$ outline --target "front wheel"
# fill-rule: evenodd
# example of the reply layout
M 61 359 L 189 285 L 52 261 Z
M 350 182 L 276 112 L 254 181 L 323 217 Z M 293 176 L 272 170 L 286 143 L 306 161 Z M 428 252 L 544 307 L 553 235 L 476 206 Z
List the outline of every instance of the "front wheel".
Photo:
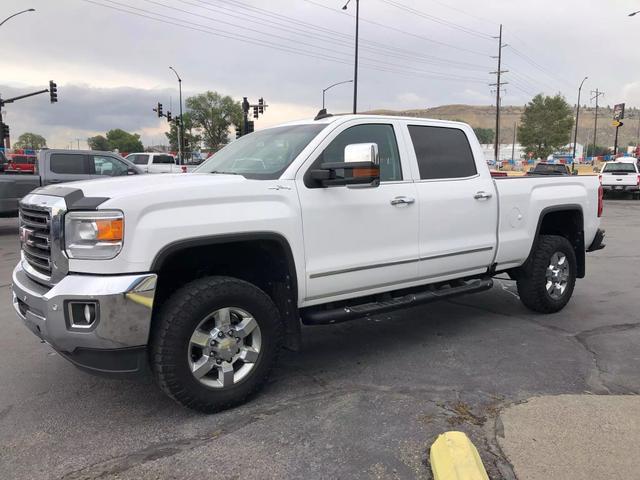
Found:
M 565 237 L 554 235 L 540 235 L 536 245 L 522 272 L 518 275 L 517 286 L 520 299 L 525 306 L 534 311 L 542 313 L 553 313 L 562 309 L 568 302 L 572 295 L 576 280 L 577 264 L 575 252 L 572 245 Z
M 238 279 L 227 277 L 207 277 L 187 284 L 174 293 L 161 308 L 154 331 L 151 348 L 151 363 L 155 378 L 162 390 L 172 398 L 185 406 L 208 413 L 231 407 L 242 402 L 262 386 L 274 364 L 282 342 L 282 325 L 278 311 L 270 297 L 256 286 Z

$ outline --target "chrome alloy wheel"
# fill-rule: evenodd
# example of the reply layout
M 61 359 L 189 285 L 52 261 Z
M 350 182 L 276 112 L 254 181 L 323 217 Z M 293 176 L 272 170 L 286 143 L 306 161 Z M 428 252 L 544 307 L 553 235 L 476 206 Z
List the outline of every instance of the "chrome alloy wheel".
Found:
M 189 341 L 188 358 L 190 370 L 196 379 L 205 386 L 213 388 L 225 388 L 239 382 L 253 370 L 259 357 L 262 343 L 261 331 L 255 319 L 247 311 L 234 307 L 225 307 L 217 310 L 207 316 L 198 324 Z
M 569 262 L 565 254 L 561 252 L 555 252 L 551 257 L 549 265 L 546 271 L 546 289 L 551 298 L 555 300 L 562 298 L 567 287 L 570 270 Z

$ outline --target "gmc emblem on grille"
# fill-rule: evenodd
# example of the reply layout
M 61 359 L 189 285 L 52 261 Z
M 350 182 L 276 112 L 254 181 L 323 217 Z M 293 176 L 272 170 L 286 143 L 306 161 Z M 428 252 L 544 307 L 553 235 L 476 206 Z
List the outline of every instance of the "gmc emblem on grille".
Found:
M 22 226 L 19 230 L 19 236 L 21 243 L 25 244 L 28 246 L 32 246 L 36 243 L 32 237 L 34 230 L 30 229 L 26 227 Z

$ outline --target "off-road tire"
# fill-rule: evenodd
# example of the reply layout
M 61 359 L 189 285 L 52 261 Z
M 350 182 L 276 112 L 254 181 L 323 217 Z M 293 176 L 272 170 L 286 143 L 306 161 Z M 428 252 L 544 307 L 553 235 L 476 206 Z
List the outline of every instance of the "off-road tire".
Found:
M 253 284 L 232 277 L 212 276 L 193 281 L 178 289 L 161 307 L 154 322 L 150 350 L 150 364 L 156 382 L 167 395 L 184 406 L 206 413 L 211 413 L 235 406 L 243 402 L 263 386 L 276 361 L 282 344 L 283 328 L 278 310 L 269 296 Z M 260 328 L 262 339 L 260 355 L 253 370 L 239 382 L 225 388 L 209 388 L 198 381 L 192 374 L 188 365 L 189 339 L 201 320 L 215 310 L 230 306 L 239 307 L 251 313 Z
M 557 312 L 564 308 L 572 296 L 576 280 L 577 264 L 575 252 L 571 244 L 565 237 L 554 235 L 540 235 L 528 260 L 517 277 L 517 287 L 520 299 L 526 307 L 536 312 L 548 314 Z M 563 253 L 569 263 L 569 275 L 565 291 L 559 299 L 552 298 L 546 287 L 546 272 L 552 256 L 557 252 Z

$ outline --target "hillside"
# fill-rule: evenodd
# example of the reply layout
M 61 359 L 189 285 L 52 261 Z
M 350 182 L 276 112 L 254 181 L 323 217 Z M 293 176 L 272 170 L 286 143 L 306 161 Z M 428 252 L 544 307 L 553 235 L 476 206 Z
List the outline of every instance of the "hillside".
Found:
M 458 120 L 468 123 L 473 127 L 490 128 L 495 130 L 495 106 L 454 105 L 444 105 L 426 109 L 415 109 L 399 111 L 380 109 L 368 113 L 396 115 L 453 120 Z M 501 143 L 512 143 L 514 123 L 519 123 L 524 107 L 520 106 L 503 106 L 501 110 L 501 128 L 500 137 Z M 597 141 L 598 145 L 607 145 L 613 147 L 615 130 L 611 125 L 613 109 L 605 106 L 598 109 L 598 120 Z M 640 109 L 628 109 L 625 113 L 625 117 L 635 117 L 623 120 L 624 126 L 619 129 L 619 146 L 626 146 L 631 142 L 636 143 L 638 136 L 638 127 L 640 120 Z M 595 112 L 595 108 L 587 108 L 583 106 L 580 111 L 578 138 L 578 143 L 593 142 L 593 135 Z

